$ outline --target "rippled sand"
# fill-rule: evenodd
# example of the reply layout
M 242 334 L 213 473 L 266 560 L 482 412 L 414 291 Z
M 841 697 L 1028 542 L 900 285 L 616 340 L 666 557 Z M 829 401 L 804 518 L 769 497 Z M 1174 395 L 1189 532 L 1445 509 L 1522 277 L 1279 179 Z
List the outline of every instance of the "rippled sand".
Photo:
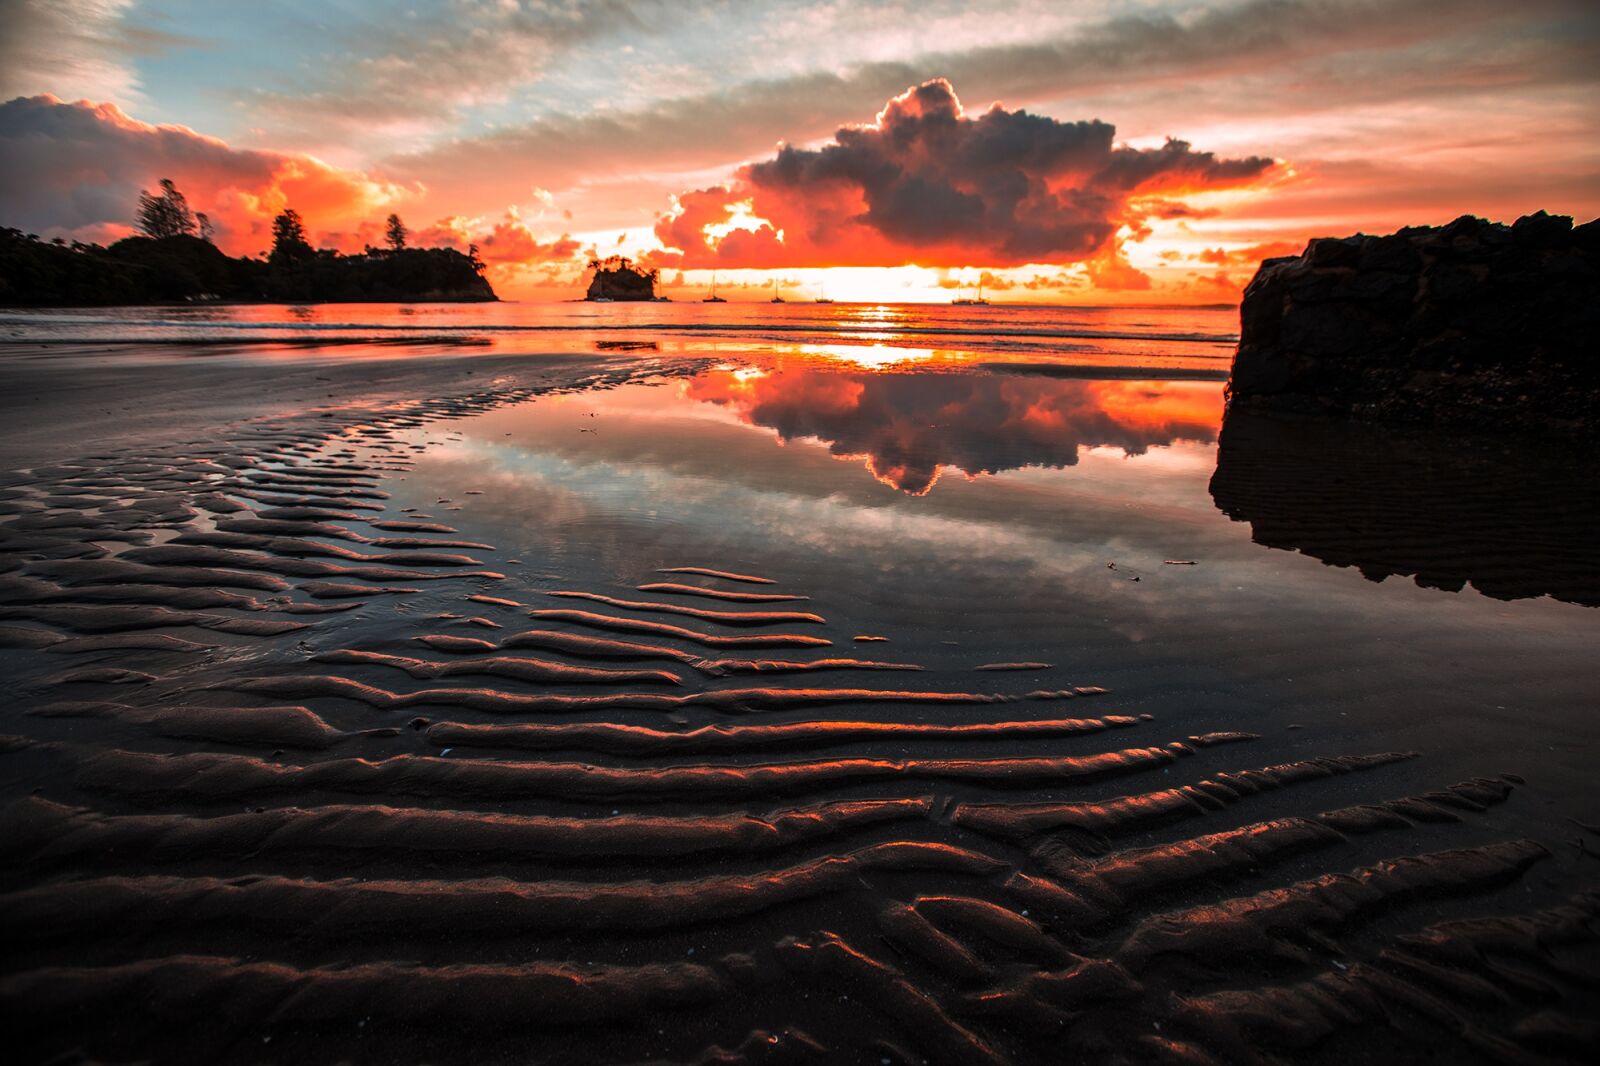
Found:
M 1353 729 L 1241 728 L 1196 678 L 1128 706 L 1083 650 L 1041 632 L 1019 604 L 1016 632 L 983 632 L 998 606 L 980 583 L 940 604 L 955 641 L 905 634 L 877 601 L 916 593 L 916 575 L 794 583 L 697 548 L 692 534 L 622 544 L 625 578 L 584 583 L 594 567 L 512 552 L 464 499 L 495 494 L 461 480 L 426 510 L 399 506 L 468 418 L 696 367 L 570 360 L 528 365 L 449 361 L 360 376 L 307 365 L 278 378 L 244 366 L 280 395 L 168 408 L 167 424 L 71 455 L 70 441 L 11 442 L 18 470 L 0 478 L 0 647 L 10 694 L 3 717 L 4 996 L 20 1061 L 1111 1062 L 1233 1063 L 1326 1060 L 1579 1061 L 1594 1047 L 1600 908 L 1592 860 L 1573 856 L 1593 826 L 1498 820 L 1526 783 L 1489 750 L 1466 778 L 1432 769 L 1425 730 L 1398 730 L 1396 745 L 1352 748 Z

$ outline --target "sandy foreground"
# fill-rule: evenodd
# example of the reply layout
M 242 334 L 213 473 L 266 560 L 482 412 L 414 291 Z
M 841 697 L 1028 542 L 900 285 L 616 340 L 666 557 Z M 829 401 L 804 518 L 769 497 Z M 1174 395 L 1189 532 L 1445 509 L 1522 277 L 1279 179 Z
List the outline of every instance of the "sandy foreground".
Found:
M 316 346 L 292 344 L 0 344 L 0 418 L 7 429 L 0 436 L 0 468 L 9 469 L 59 461 L 102 448 L 165 444 L 254 418 L 296 416 L 317 408 L 345 405 L 377 406 L 420 397 L 453 397 L 519 388 L 574 386 L 605 372 L 645 371 L 641 359 L 589 355 L 493 356 L 433 345 Z
M 830 621 L 852 589 L 795 586 L 711 557 L 658 560 L 628 588 L 584 586 L 553 561 L 508 558 L 443 491 L 429 509 L 395 507 L 399 480 L 450 421 L 551 390 L 611 385 L 662 368 L 627 357 L 529 357 L 248 347 L 0 348 L 0 515 L 0 665 L 3 669 L 0 930 L 9 947 L 0 984 L 19 1061 L 926 1062 L 1422 1060 L 1443 1046 L 1455 1061 L 1579 1061 L 1593 1045 L 1600 896 L 1577 880 L 1524 902 L 1518 888 L 1552 859 L 1551 842 L 1504 831 L 1495 814 L 1524 783 L 1514 772 L 1438 781 L 1407 748 L 1287 750 L 1227 724 L 1180 733 L 1039 662 L 995 660 L 956 674 L 922 650 Z M 536 594 L 525 570 L 549 568 Z

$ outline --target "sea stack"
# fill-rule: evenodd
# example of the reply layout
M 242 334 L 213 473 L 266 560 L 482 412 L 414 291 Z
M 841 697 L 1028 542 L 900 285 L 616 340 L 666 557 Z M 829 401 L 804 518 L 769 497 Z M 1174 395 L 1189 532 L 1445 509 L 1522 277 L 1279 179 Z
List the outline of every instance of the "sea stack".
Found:
M 1240 341 L 1228 387 L 1232 405 L 1351 414 L 1375 420 L 1590 435 L 1600 429 L 1600 365 L 1592 347 L 1600 328 L 1600 220 L 1574 227 L 1570 218 L 1538 212 L 1506 225 L 1464 215 L 1444 227 L 1410 227 L 1390 235 L 1313 239 L 1301 255 L 1265 260 L 1242 298 Z
M 636 267 L 628 257 L 612 256 L 604 260 L 592 260 L 590 266 L 594 273 L 586 293 L 586 299 L 590 301 L 623 301 L 646 302 L 656 300 L 655 285 L 659 272 L 655 270 L 646 270 Z

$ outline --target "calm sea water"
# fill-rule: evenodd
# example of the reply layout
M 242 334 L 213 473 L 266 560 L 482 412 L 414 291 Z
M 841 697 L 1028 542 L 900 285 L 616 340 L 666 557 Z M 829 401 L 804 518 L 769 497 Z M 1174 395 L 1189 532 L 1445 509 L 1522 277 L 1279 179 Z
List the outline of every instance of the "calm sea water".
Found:
M 1169 373 L 1224 378 L 1237 338 L 1236 308 L 1094 308 L 1011 305 L 959 306 L 949 305 L 702 303 L 601 304 L 575 302 L 551 304 L 469 304 L 165 307 L 0 311 L 0 341 L 333 342 L 369 342 L 374 345 L 473 346 L 504 352 L 651 351 L 667 354 L 797 353 L 822 357 L 836 356 L 864 364 L 1051 362 L 1095 367 L 1107 375 L 1158 367 Z

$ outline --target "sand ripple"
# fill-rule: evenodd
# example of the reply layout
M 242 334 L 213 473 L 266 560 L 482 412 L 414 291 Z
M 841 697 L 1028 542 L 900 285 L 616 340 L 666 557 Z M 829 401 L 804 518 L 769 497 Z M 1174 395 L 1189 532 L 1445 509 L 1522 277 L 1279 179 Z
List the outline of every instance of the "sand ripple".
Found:
M 459 529 L 392 503 L 390 476 L 409 470 L 434 423 L 529 397 L 531 388 L 491 387 L 475 395 L 320 411 L 234 426 L 223 438 L 0 474 L 0 652 L 17 671 L 0 746 L 11 786 L 0 809 L 0 930 L 9 948 L 0 979 L 18 1060 L 654 1061 L 713 1064 L 831 1061 L 1268 1063 L 1361 1057 L 1377 1046 L 1388 1061 L 1580 1061 L 1590 1051 L 1600 894 L 1574 886 L 1567 901 L 1534 909 L 1521 901 L 1554 845 L 1506 828 L 1520 779 L 1504 773 L 1432 788 L 1424 752 L 1266 751 L 1273 742 L 1218 720 L 1174 735 L 1061 664 L 830 656 L 853 636 L 815 612 L 770 606 L 841 596 L 839 589 L 785 591 L 774 578 L 651 558 L 622 585 L 551 592 L 598 609 L 542 609 L 497 547 L 475 536 L 466 498 Z

